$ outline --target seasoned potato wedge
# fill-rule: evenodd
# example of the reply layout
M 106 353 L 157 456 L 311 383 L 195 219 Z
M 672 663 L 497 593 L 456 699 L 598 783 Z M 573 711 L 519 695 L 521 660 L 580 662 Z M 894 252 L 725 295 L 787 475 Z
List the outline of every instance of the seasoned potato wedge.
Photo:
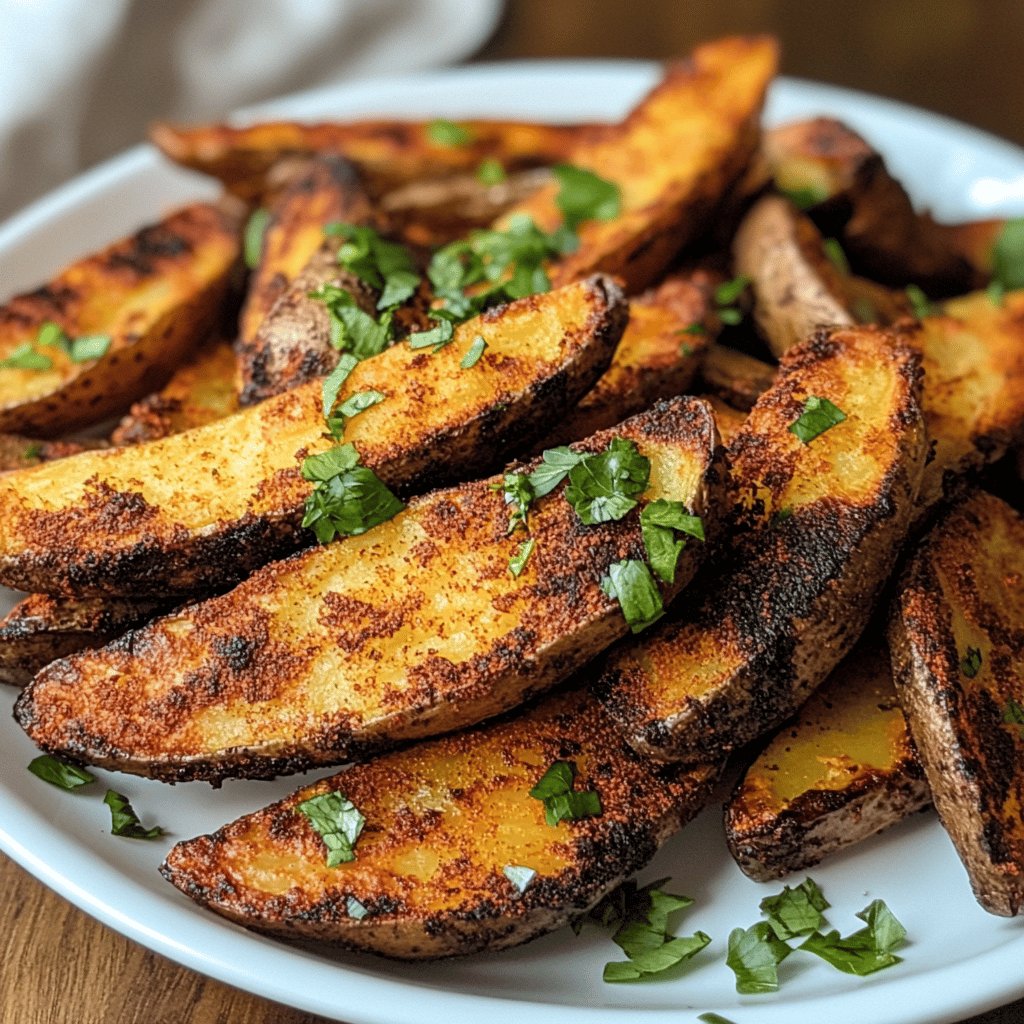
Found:
M 162 389 L 136 402 L 111 435 L 111 442 L 116 445 L 127 445 L 156 440 L 217 421 L 238 411 L 239 405 L 235 384 L 236 362 L 232 344 L 221 337 L 212 337 L 182 363 Z
M 826 256 L 820 235 L 810 220 L 802 215 L 785 198 L 767 194 L 753 205 L 740 225 L 733 242 L 734 265 L 737 272 L 750 278 L 755 300 L 754 316 L 761 333 L 776 356 L 809 337 L 816 328 L 823 326 L 851 326 L 854 320 L 845 305 L 841 276 Z
M 652 765 L 630 752 L 599 705 L 584 693 L 570 692 L 550 697 L 522 716 L 425 743 L 360 764 L 207 835 L 176 844 L 160 870 L 173 885 L 205 907 L 251 929 L 288 937 L 327 941 L 400 959 L 424 959 L 508 948 L 565 925 L 644 865 L 660 845 L 705 805 L 719 768 L 707 765 L 684 771 Z M 327 868 L 325 844 L 297 806 L 309 799 L 340 791 L 366 819 L 350 861 Z M 528 795 L 549 766 L 559 759 L 576 765 L 575 789 L 598 792 L 601 814 L 548 826 L 543 802 Z M 513 867 L 523 869 L 515 884 L 505 871 Z
M 610 367 L 572 412 L 546 437 L 541 447 L 545 448 L 581 438 L 611 426 L 665 398 L 684 393 L 694 378 L 702 357 L 718 326 L 714 314 L 712 296 L 717 277 L 705 271 L 698 270 L 670 276 L 654 290 L 630 300 L 630 319 Z
M 1024 823 L 1021 816 L 1024 786 L 1024 520 L 1006 504 L 988 494 L 978 492 L 945 517 L 918 548 L 898 588 L 891 621 L 890 636 L 895 682 L 941 818 L 967 870 L 976 898 L 986 910 L 1006 917 L 1024 912 Z
M 584 140 L 567 155 L 569 161 L 619 185 L 622 211 L 614 219 L 586 221 L 579 229 L 580 247 L 551 268 L 552 280 L 563 284 L 599 270 L 621 277 L 628 293 L 638 292 L 656 282 L 675 254 L 701 236 L 716 208 L 752 158 L 758 142 L 760 115 L 766 89 L 777 67 L 776 43 L 766 37 L 746 38 L 735 37 L 697 47 L 689 61 L 669 67 L 663 81 L 619 124 L 592 139 Z M 563 215 L 556 202 L 558 186 L 552 182 L 505 216 L 527 214 L 543 229 L 550 232 L 561 224 Z
M 746 534 L 734 539 L 732 557 L 696 603 L 688 600 L 686 616 L 654 627 L 649 634 L 612 652 L 597 686 L 609 710 L 634 748 L 657 758 L 694 760 L 747 743 L 788 718 L 857 641 L 909 524 L 927 448 L 919 404 L 920 376 L 916 356 L 897 334 L 867 327 L 821 333 L 784 356 L 775 384 L 760 397 L 729 449 L 738 522 L 751 521 Z M 791 429 L 811 396 L 832 402 L 846 417 L 805 444 Z
M 930 803 L 931 795 L 894 688 L 888 648 L 875 637 L 862 641 L 800 710 L 796 718 L 773 737 L 747 768 L 725 808 L 726 838 L 732 854 L 745 875 L 763 882 L 808 868 L 834 853 L 882 831 Z
M 87 598 L 83 599 L 57 598 L 36 594 L 23 599 L 0 622 L 0 682 L 20 686 L 25 684 L 46 664 L 81 650 L 100 646 L 167 609 L 167 602 Z
M 92 424 L 121 411 L 132 401 L 162 385 L 183 355 L 214 327 L 239 250 L 239 220 L 213 205 L 197 204 L 177 211 L 165 220 L 76 263 L 38 290 L 13 298 L 0 309 L 0 358 L 7 359 L 27 346 L 35 345 L 41 325 L 56 322 L 71 338 L 102 335 L 110 341 L 99 357 L 76 363 L 64 349 L 54 344 L 36 348 L 44 369 L 0 367 L 0 431 L 49 437 Z
M 710 405 L 714 414 L 716 425 L 723 445 L 730 446 L 747 418 L 745 412 L 736 409 L 714 395 L 699 396 Z
M 578 139 L 595 129 L 590 126 L 568 126 L 510 121 L 467 120 L 458 123 L 469 134 L 464 144 L 447 144 L 430 122 L 382 120 L 367 120 L 342 123 L 303 124 L 292 122 L 270 122 L 244 127 L 216 124 L 182 127 L 158 123 L 150 129 L 150 139 L 173 161 L 220 179 L 230 191 L 249 201 L 258 200 L 266 190 L 268 172 L 283 160 L 326 152 L 340 154 L 356 165 L 375 198 L 410 182 L 474 172 L 485 159 L 497 160 L 508 170 L 550 165 L 564 160 Z
M 372 206 L 353 165 L 340 156 L 323 155 L 302 166 L 275 198 L 269 210 L 270 216 L 263 238 L 259 259 L 250 279 L 247 295 L 239 319 L 238 343 L 242 354 L 254 343 L 260 326 L 291 281 L 298 276 L 323 242 L 325 225 L 339 221 L 358 224 L 368 223 L 373 217 Z
M 509 534 L 509 509 L 497 478 L 430 493 L 367 534 L 313 549 L 268 566 L 222 597 L 188 606 L 103 649 L 60 662 L 38 675 L 18 706 L 18 719 L 39 745 L 84 761 L 168 780 L 271 776 L 348 759 L 404 741 L 461 728 L 503 711 L 565 678 L 629 630 L 621 609 L 600 584 L 611 563 L 644 556 L 638 510 L 618 521 L 586 526 L 563 495 L 565 484 L 531 506 L 528 529 L 535 546 L 518 576 L 509 562 L 521 549 L 523 533 Z M 644 500 L 681 501 L 694 516 L 711 517 L 717 505 L 712 460 L 717 440 L 711 411 L 697 399 L 677 399 L 581 443 L 578 450 L 603 451 L 613 436 L 631 439 L 652 465 Z M 673 584 L 662 584 L 666 602 L 695 572 L 706 545 L 691 540 L 682 551 Z
M 754 357 L 725 345 L 712 343 L 704 355 L 700 373 L 702 386 L 728 404 L 740 410 L 748 410 L 753 407 L 759 396 L 771 386 L 776 376 L 776 367 Z
M 0 472 L 6 472 L 22 469 L 63 458 L 84 451 L 107 447 L 107 443 L 104 439 L 96 438 L 73 441 L 32 439 L 13 434 L 0 434 Z
M 298 527 L 311 485 L 300 476 L 302 457 L 325 450 L 321 383 L 315 380 L 248 410 L 184 433 L 133 447 L 86 454 L 0 477 L 0 582 L 23 590 L 83 596 L 110 593 L 137 597 L 222 589 L 254 568 L 313 539 Z M 624 298 L 612 281 L 599 277 L 498 308 L 457 328 L 453 341 L 436 355 L 399 345 L 357 365 L 344 384 L 339 400 L 365 390 L 380 390 L 387 398 L 352 420 L 345 432 L 366 465 L 392 487 L 407 492 L 486 469 L 512 449 L 528 444 L 561 410 L 574 404 L 607 367 L 628 317 Z M 458 366 L 477 335 L 485 337 L 488 348 L 470 373 Z

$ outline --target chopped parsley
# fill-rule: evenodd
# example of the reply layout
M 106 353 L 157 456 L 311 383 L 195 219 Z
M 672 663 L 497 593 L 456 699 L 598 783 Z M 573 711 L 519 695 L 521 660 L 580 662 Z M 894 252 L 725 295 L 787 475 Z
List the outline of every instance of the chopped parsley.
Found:
M 936 315 L 939 311 L 937 306 L 932 302 L 921 288 L 915 284 L 908 284 L 905 289 L 906 296 L 911 306 L 913 314 L 919 320 L 927 317 Z
M 1002 227 L 994 243 L 991 256 L 993 279 L 1005 290 L 1024 288 L 1024 217 L 1008 219 Z
M 503 868 L 503 874 L 513 886 L 520 894 L 524 893 L 537 874 L 535 870 L 527 867 L 516 865 L 508 865 Z
M 846 419 L 846 414 L 826 398 L 811 395 L 806 399 L 801 415 L 790 426 L 789 430 L 797 436 L 802 443 L 807 444 L 819 436 Z
M 584 459 L 586 455 L 573 452 L 567 445 L 543 451 L 541 464 L 529 475 L 528 481 L 535 498 L 543 497 L 556 488 L 566 477 L 571 469 Z
M 500 161 L 494 158 L 487 158 L 481 162 L 476 171 L 476 177 L 482 184 L 489 187 L 502 183 L 507 179 L 507 175 L 503 165 Z
M 46 321 L 39 327 L 35 344 L 39 347 L 54 347 L 60 349 L 72 363 L 82 363 L 101 358 L 109 350 L 113 339 L 108 335 L 99 334 L 85 335 L 74 338 L 67 334 L 60 325 L 52 321 Z M 51 366 L 52 364 L 48 357 L 43 356 Z
M 334 222 L 325 226 L 323 233 L 343 239 L 337 254 L 338 264 L 370 287 L 381 292 L 377 305 L 379 311 L 393 309 L 412 297 L 419 285 L 421 279 L 410 252 L 401 244 L 385 240 L 371 227 L 343 222 Z
M 981 652 L 978 648 L 969 646 L 964 657 L 960 663 L 960 669 L 964 677 L 974 679 L 978 674 L 982 664 L 982 656 Z
M 355 897 L 349 896 L 346 900 L 346 911 L 349 917 L 356 920 L 360 920 L 367 916 L 368 912 L 368 908 Z
M 759 921 L 748 929 L 736 928 L 729 935 L 726 963 L 736 976 L 736 991 L 741 994 L 759 994 L 777 991 L 779 987 L 778 966 L 792 951 L 791 947 L 779 938 L 768 921 Z
M 706 335 L 707 333 L 707 328 L 702 322 L 694 322 L 676 332 L 677 334 L 681 334 L 697 336 Z
M 1002 719 L 1004 723 L 1020 726 L 1024 726 L 1024 707 L 1021 703 L 1014 699 L 1010 699 L 1007 703 L 1004 709 Z
M 296 805 L 296 810 L 306 817 L 315 831 L 319 834 L 327 848 L 326 867 L 333 867 L 356 859 L 355 846 L 365 824 L 365 817 L 341 791 L 331 791 L 315 796 Z
M 818 185 L 803 185 L 790 188 L 779 188 L 780 193 L 800 210 L 808 210 L 830 198 L 828 188 Z
M 659 499 L 644 507 L 640 516 L 641 530 L 648 561 L 653 571 L 666 583 L 674 582 L 677 563 L 685 544 L 685 539 L 676 536 L 677 532 L 705 541 L 702 518 L 688 514 L 682 502 Z
M 434 355 L 451 342 L 454 336 L 454 328 L 452 322 L 445 320 L 440 320 L 434 328 L 410 334 L 407 340 L 410 348 L 416 350 L 430 348 Z
M 263 208 L 256 208 L 250 215 L 245 225 L 243 239 L 243 256 L 245 264 L 249 269 L 256 269 L 261 261 L 265 235 L 271 219 L 270 210 Z
M 31 761 L 28 766 L 28 771 L 37 777 L 50 784 L 69 791 L 91 783 L 95 781 L 95 776 L 84 769 L 56 758 L 50 755 L 40 755 Z
M 23 459 L 31 461 L 40 459 L 43 454 L 43 443 L 34 440 L 27 445 L 23 453 Z
M 504 475 L 502 483 L 495 488 L 502 491 L 505 503 L 513 508 L 509 519 L 508 532 L 512 533 L 518 526 L 527 527 L 527 517 L 529 508 L 536 495 L 532 487 L 528 476 L 521 473 L 512 472 Z
M 487 347 L 487 343 L 483 337 L 478 335 L 474 339 L 469 348 L 460 361 L 460 367 L 463 369 L 469 369 L 476 365 L 479 361 Z
M 349 352 L 359 361 L 379 354 L 387 348 L 393 338 L 392 311 L 386 311 L 377 319 L 359 308 L 352 293 L 346 289 L 330 283 L 326 283 L 318 289 L 309 293 L 309 297 L 324 304 L 330 316 L 330 342 L 336 349 Z
M 471 127 L 447 119 L 437 118 L 428 123 L 426 130 L 429 140 L 435 144 L 447 148 L 452 148 L 465 146 L 473 142 L 475 137 Z
M 42 371 L 51 369 L 53 365 L 53 360 L 45 354 L 38 352 L 33 343 L 28 340 L 20 344 L 6 357 L 0 360 L 0 368 L 6 368 Z
M 586 455 L 578 460 L 569 470 L 565 498 L 573 507 L 582 522 L 587 525 L 619 520 L 637 506 L 639 497 L 647 487 L 650 471 L 650 460 L 640 454 L 635 442 L 624 438 L 614 437 L 604 452 Z
M 512 576 L 518 578 L 523 571 L 535 547 L 536 543 L 535 538 L 528 538 L 519 545 L 515 554 L 510 558 L 508 568 Z
M 593 790 L 577 791 L 573 788 L 577 770 L 574 762 L 558 760 L 552 763 L 540 780 L 529 791 L 530 796 L 543 802 L 546 823 L 554 828 L 562 821 L 573 821 L 601 814 L 602 810 L 599 794 Z
M 809 876 L 796 888 L 785 886 L 782 892 L 775 896 L 765 898 L 760 904 L 760 908 L 778 939 L 787 939 L 812 932 L 820 928 L 823 922 L 823 912 L 831 906 L 816 883 Z
M 739 275 L 734 278 L 717 286 L 713 294 L 714 302 L 719 320 L 723 325 L 734 326 L 740 323 L 743 318 L 743 312 L 736 304 L 752 282 L 747 275 Z
M 610 220 L 619 215 L 621 208 L 621 190 L 616 183 L 602 178 L 591 171 L 568 164 L 558 164 L 551 169 L 560 187 L 555 202 L 562 214 L 566 228 L 574 233 L 581 223 L 590 220 Z
M 664 614 L 663 602 L 650 570 L 645 562 L 637 559 L 626 559 L 609 566 L 607 575 L 602 578 L 601 585 L 606 595 L 618 601 L 627 623 L 634 634 L 641 632 L 660 619 Z
M 159 837 L 164 834 L 161 826 L 154 826 L 148 829 L 144 828 L 127 798 L 123 795 L 108 789 L 104 798 L 104 802 L 111 810 L 111 835 L 141 840 L 151 840 Z
M 892 951 L 902 945 L 906 937 L 906 930 L 882 900 L 876 900 L 855 916 L 866 922 L 866 927 L 843 939 L 837 930 L 823 934 L 817 930 L 798 947 L 818 956 L 842 972 L 860 976 L 867 975 L 902 962 Z
M 998 307 L 1003 305 L 1007 288 L 998 280 L 994 279 L 986 286 L 986 294 L 992 304 Z
M 823 250 L 827 258 L 840 275 L 844 276 L 849 276 L 850 272 L 850 265 L 845 253 L 841 245 L 837 239 L 831 237 L 823 239 L 822 244 Z

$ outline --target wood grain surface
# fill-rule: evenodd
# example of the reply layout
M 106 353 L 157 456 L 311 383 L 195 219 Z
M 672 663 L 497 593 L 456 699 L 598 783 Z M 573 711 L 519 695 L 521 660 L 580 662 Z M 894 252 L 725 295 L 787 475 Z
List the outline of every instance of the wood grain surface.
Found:
M 486 60 L 560 56 L 667 57 L 686 52 L 696 41 L 735 31 L 772 31 L 783 41 L 785 73 L 863 89 L 952 115 L 1024 144 L 1024 81 L 1019 60 L 1024 32 L 1024 4 L 1012 0 L 862 0 L 857 3 L 823 3 L 819 0 L 629 0 L 510 0 L 502 26 L 478 57 Z M 108 930 L 46 889 L 0 854 L 0 932 L 4 957 L 0 966 L 0 1024 L 320 1024 L 322 1019 L 272 1004 L 185 970 Z M 972 1020 L 969 1024 L 1022 1024 L 1024 1000 Z

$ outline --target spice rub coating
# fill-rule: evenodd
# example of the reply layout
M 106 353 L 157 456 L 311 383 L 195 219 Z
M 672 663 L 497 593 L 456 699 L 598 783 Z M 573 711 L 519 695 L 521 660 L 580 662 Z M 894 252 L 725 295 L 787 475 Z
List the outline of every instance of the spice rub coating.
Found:
M 686 771 L 652 764 L 631 752 L 599 705 L 584 693 L 570 691 L 549 697 L 521 716 L 428 742 L 360 764 L 207 835 L 176 844 L 160 870 L 170 882 L 201 905 L 251 929 L 285 937 L 317 939 L 400 959 L 426 959 L 508 948 L 565 925 L 651 859 L 658 846 L 703 806 L 719 769 L 706 765 Z M 317 795 L 341 790 L 366 818 L 351 861 L 327 868 L 325 845 L 296 805 Z M 553 826 L 546 824 L 543 803 L 528 794 L 554 760 L 569 760 L 577 766 L 576 788 L 599 793 L 602 814 Z M 522 891 L 503 872 L 512 865 L 536 872 Z

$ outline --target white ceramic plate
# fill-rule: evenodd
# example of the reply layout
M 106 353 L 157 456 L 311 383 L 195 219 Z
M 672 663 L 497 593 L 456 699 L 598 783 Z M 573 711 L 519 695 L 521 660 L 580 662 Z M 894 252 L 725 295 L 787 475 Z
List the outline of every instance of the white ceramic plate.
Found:
M 773 996 L 737 997 L 724 957 L 728 932 L 758 920 L 757 903 L 779 885 L 758 885 L 743 877 L 726 852 L 716 805 L 664 848 L 643 877 L 671 875 L 676 889 L 697 898 L 678 930 L 704 929 L 714 941 L 681 977 L 639 985 L 604 985 L 602 965 L 620 954 L 606 936 L 590 928 L 577 938 L 567 929 L 507 953 L 416 966 L 321 950 L 299 949 L 252 935 L 194 906 L 158 876 L 156 869 L 173 840 L 199 834 L 287 794 L 304 780 L 228 783 L 218 792 L 196 782 L 175 787 L 100 771 L 101 784 L 70 795 L 44 785 L 24 770 L 35 750 L 9 719 L 13 692 L 0 693 L 0 847 L 46 884 L 113 928 L 186 966 L 290 1006 L 357 1024 L 441 1024 L 482 1019 L 530 1024 L 623 1024 L 637 1020 L 678 1024 L 711 1009 L 740 1024 L 943 1024 L 1023 996 L 1024 920 L 1001 920 L 983 913 L 971 896 L 964 871 L 934 817 L 923 814 L 813 870 L 833 905 L 829 920 L 845 933 L 860 925 L 852 916 L 875 897 L 885 898 L 909 930 L 904 964 L 862 980 L 842 975 L 810 957 L 785 963 L 783 990 Z M 309 93 L 262 107 L 255 114 L 320 118 L 379 113 L 413 116 L 519 115 L 541 119 L 613 118 L 624 112 L 657 76 L 654 65 L 622 62 L 547 62 L 473 67 Z M 1024 152 L 978 131 L 895 103 L 809 83 L 781 80 L 772 92 L 768 117 L 773 121 L 827 112 L 847 120 L 883 150 L 918 201 L 953 219 L 1024 212 Z M 4 293 L 45 280 L 59 265 L 157 216 L 170 205 L 213 192 L 209 182 L 167 166 L 149 147 L 140 146 L 71 182 L 0 228 L 0 263 Z M 129 795 L 145 823 L 160 822 L 171 836 L 149 844 L 110 837 L 101 793 L 108 784 Z

